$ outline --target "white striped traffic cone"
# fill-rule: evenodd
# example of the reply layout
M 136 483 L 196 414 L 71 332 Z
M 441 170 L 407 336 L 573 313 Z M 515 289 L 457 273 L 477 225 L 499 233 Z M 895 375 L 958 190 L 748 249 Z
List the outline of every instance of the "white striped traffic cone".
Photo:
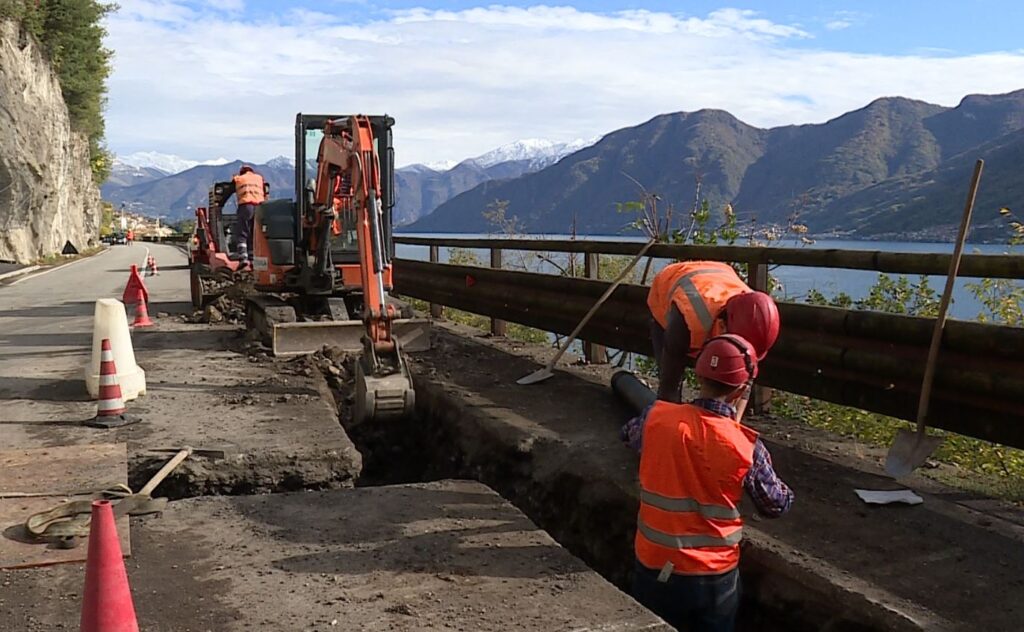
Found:
M 140 420 L 125 414 L 126 410 L 120 387 L 111 344 L 109 339 L 103 338 L 101 345 L 101 361 L 99 381 L 99 393 L 96 417 L 85 424 L 95 427 L 108 428 L 120 427 Z

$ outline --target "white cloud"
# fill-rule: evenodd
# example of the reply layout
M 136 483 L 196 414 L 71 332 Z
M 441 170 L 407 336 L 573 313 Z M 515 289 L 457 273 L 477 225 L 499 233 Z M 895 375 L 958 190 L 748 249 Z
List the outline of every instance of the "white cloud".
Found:
M 121 0 L 122 10 L 109 18 L 109 46 L 115 50 L 115 70 L 110 83 L 108 139 L 115 152 L 158 151 L 199 159 L 220 156 L 260 160 L 291 152 L 293 118 L 297 111 L 388 113 L 396 117 L 395 142 L 399 164 L 460 159 L 524 137 L 564 140 L 600 135 L 668 111 L 723 108 L 754 125 L 821 122 L 884 95 L 900 95 L 952 105 L 968 92 L 996 93 L 1021 87 L 1018 78 L 1024 75 L 1024 56 L 1018 51 L 969 56 L 893 56 L 848 54 L 807 47 L 808 34 L 800 25 L 775 23 L 747 10 L 721 9 L 700 17 L 639 10 L 608 13 L 587 12 L 570 7 L 482 7 L 461 11 L 405 10 L 353 24 L 345 6 L 338 15 L 286 9 L 280 14 L 258 18 L 208 10 L 194 3 L 153 0 Z
M 869 16 L 864 13 L 856 11 L 837 11 L 830 20 L 826 21 L 824 26 L 827 30 L 834 31 L 843 30 L 855 26 L 859 26 L 863 24 L 868 20 Z

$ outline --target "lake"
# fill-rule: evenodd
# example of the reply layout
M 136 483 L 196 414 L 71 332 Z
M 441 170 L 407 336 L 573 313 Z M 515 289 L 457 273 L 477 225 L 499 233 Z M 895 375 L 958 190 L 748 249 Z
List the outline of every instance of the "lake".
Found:
M 844 291 L 856 300 L 866 296 L 880 273 L 870 271 L 817 268 L 794 266 L 777 266 L 770 271 L 784 286 L 774 294 L 778 299 L 799 302 L 804 300 L 810 290 L 817 290 L 829 297 Z M 829 248 L 855 250 L 878 250 L 894 252 L 952 253 L 953 244 L 949 243 L 819 240 L 811 245 L 804 245 L 799 242 L 785 241 L 774 244 L 779 247 Z M 954 288 L 953 303 L 950 308 L 950 317 L 967 320 L 976 319 L 983 307 L 965 286 L 977 279 L 958 279 Z M 396 249 L 397 256 L 410 259 L 427 260 L 429 256 L 428 247 L 397 244 Z M 991 244 L 968 244 L 964 253 L 1000 254 L 1008 252 L 1008 246 Z M 401 236 L 448 238 L 486 238 L 494 235 L 436 233 L 430 234 L 400 233 Z M 580 239 L 619 241 L 643 241 L 641 237 L 608 236 L 578 237 Z M 945 285 L 945 276 L 929 276 L 930 284 L 938 296 Z M 569 235 L 545 235 L 531 237 L 555 239 L 569 239 Z M 484 261 L 488 261 L 488 253 L 483 249 L 473 251 Z M 448 248 L 442 248 L 440 253 L 441 261 L 448 261 Z M 658 260 L 655 268 L 661 268 L 668 261 Z M 507 250 L 506 259 L 515 254 Z M 910 276 L 913 282 L 917 282 L 917 276 Z

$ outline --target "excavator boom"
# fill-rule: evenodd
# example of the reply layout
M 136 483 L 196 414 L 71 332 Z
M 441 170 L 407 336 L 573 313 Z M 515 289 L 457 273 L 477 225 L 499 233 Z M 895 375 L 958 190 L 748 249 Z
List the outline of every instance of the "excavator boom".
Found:
M 247 298 L 247 322 L 269 342 L 275 355 L 307 353 L 332 344 L 360 354 L 356 366 L 355 423 L 410 415 L 415 403 L 413 388 L 402 351 L 429 348 L 428 320 L 399 317 L 396 303 L 390 298 L 392 246 L 389 209 L 393 203 L 393 155 L 390 130 L 395 121 L 388 116 L 299 114 L 296 118 L 296 200 L 272 200 L 257 207 L 255 227 L 254 288 L 260 293 Z
M 321 222 L 327 225 L 338 221 L 338 213 L 354 213 L 363 293 L 363 352 L 356 371 L 357 387 L 355 418 L 356 422 L 410 414 L 414 403 L 414 390 L 392 326 L 398 315 L 393 305 L 389 303 L 384 281 L 385 273 L 390 271 L 390 263 L 386 261 L 379 159 L 375 145 L 370 119 L 362 114 L 344 118 L 343 122 L 327 120 L 318 153 L 317 172 L 313 193 L 313 203 Z M 327 229 L 317 234 L 327 234 Z

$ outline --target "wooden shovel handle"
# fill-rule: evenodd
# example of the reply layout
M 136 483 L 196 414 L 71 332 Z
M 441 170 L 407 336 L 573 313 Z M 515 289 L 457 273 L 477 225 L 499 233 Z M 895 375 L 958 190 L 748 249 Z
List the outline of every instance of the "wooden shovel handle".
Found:
M 968 229 L 984 164 L 984 160 L 978 159 L 975 166 L 958 234 L 938 312 L 926 362 L 917 415 L 917 432 L 923 434 L 928 411 L 935 370 L 947 313 L 959 267 Z
M 648 241 L 634 258 L 611 284 L 604 293 L 581 320 L 562 346 L 548 364 L 546 369 L 551 370 L 575 339 L 582 329 L 632 270 L 639 261 L 656 242 L 655 240 Z
M 158 471 L 156 475 L 137 493 L 140 495 L 149 495 L 174 469 L 192 453 L 192 448 L 186 447 L 180 451 Z

